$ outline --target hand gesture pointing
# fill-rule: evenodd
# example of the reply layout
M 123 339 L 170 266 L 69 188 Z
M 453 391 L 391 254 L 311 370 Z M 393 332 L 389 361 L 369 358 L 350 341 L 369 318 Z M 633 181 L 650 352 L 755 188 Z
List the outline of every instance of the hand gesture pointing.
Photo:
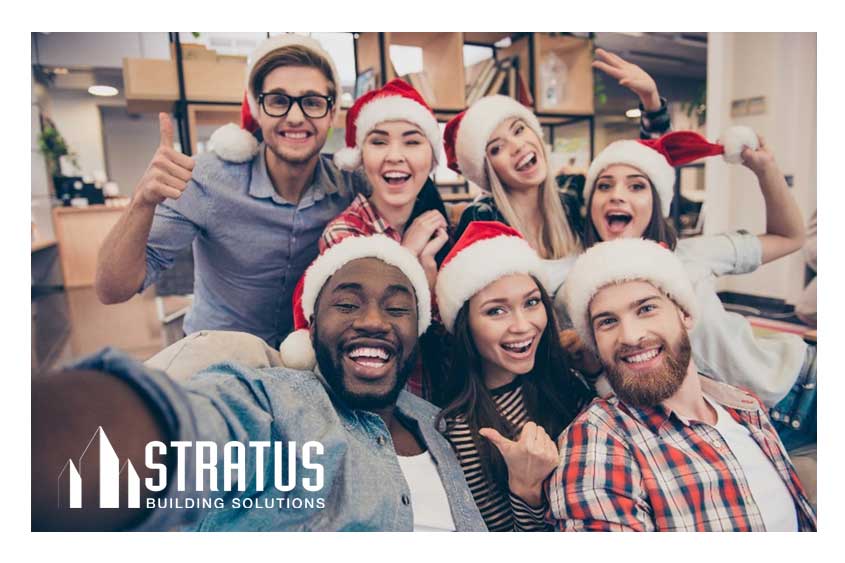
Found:
M 556 445 L 541 426 L 529 421 L 525 423 L 517 441 L 508 440 L 493 428 L 482 428 L 478 432 L 490 441 L 499 451 L 504 459 L 508 469 L 510 491 L 530 504 L 538 507 L 542 501 L 542 483 L 558 465 L 558 451 Z

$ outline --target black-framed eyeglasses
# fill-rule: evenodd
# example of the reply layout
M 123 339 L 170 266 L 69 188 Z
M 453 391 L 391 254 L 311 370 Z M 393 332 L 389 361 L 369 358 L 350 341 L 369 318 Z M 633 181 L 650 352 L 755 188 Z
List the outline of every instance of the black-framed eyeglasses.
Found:
M 310 94 L 302 96 L 291 96 L 281 93 L 271 92 L 269 93 L 261 93 L 258 97 L 259 103 L 267 115 L 273 117 L 283 117 L 287 115 L 294 104 L 298 104 L 303 114 L 310 118 L 321 118 L 327 115 L 333 104 L 334 100 L 331 96 L 325 96 L 314 94 Z

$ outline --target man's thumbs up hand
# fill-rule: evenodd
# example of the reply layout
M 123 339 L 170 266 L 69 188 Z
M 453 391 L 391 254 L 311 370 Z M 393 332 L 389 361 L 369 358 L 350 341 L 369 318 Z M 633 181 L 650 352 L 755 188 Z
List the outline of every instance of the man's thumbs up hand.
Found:
M 134 196 L 139 203 L 156 206 L 167 198 L 178 199 L 186 187 L 192 176 L 192 171 L 195 164 L 194 159 L 177 151 L 173 148 L 174 140 L 174 131 L 172 122 L 169 115 L 165 113 L 159 113 L 160 129 L 160 143 L 147 169 L 136 187 Z

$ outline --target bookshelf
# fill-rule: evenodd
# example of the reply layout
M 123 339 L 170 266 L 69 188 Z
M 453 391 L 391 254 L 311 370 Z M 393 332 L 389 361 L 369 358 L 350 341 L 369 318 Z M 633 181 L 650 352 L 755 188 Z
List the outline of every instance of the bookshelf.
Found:
M 413 74 L 425 74 L 434 93 L 434 101 L 431 105 L 438 120 L 444 123 L 482 96 L 497 93 L 510 95 L 532 108 L 547 131 L 553 145 L 557 129 L 575 123 L 587 123 L 589 135 L 589 158 L 594 157 L 594 99 L 592 36 L 580 37 L 562 33 L 532 32 L 528 33 L 506 32 L 361 32 L 355 34 L 356 65 L 358 74 L 370 69 L 376 72 L 376 84 L 381 86 L 398 75 L 390 58 L 390 45 L 414 46 L 422 50 L 422 72 Z M 493 51 L 493 60 L 486 62 L 488 75 L 484 76 L 484 61 L 466 67 L 463 45 L 489 46 Z M 437 184 L 445 193 L 455 192 L 455 181 L 445 180 Z M 412 75 L 408 75 L 409 81 L 427 97 Z M 511 44 L 499 47 L 507 37 Z

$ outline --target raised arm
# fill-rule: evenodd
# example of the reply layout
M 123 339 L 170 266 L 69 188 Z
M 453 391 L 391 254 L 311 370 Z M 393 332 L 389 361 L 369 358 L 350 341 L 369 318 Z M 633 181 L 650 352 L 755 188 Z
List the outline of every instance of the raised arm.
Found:
M 765 204 L 766 214 L 766 233 L 759 236 L 762 247 L 762 263 L 764 264 L 799 250 L 804 244 L 806 233 L 802 213 L 790 192 L 783 173 L 775 160 L 774 156 L 762 137 L 758 136 L 760 146 L 756 151 L 746 147 L 741 153 L 743 164 L 757 176 Z
M 130 204 L 116 225 L 112 228 L 99 251 L 95 287 L 99 299 L 106 304 L 120 303 L 129 299 L 143 286 L 147 271 L 147 245 L 153 225 L 157 205 L 168 199 L 179 199 L 191 178 L 194 163 L 193 159 L 173 149 L 173 127 L 168 115 L 163 113 L 158 115 L 160 120 L 160 144 L 147 169 L 136 188 Z

